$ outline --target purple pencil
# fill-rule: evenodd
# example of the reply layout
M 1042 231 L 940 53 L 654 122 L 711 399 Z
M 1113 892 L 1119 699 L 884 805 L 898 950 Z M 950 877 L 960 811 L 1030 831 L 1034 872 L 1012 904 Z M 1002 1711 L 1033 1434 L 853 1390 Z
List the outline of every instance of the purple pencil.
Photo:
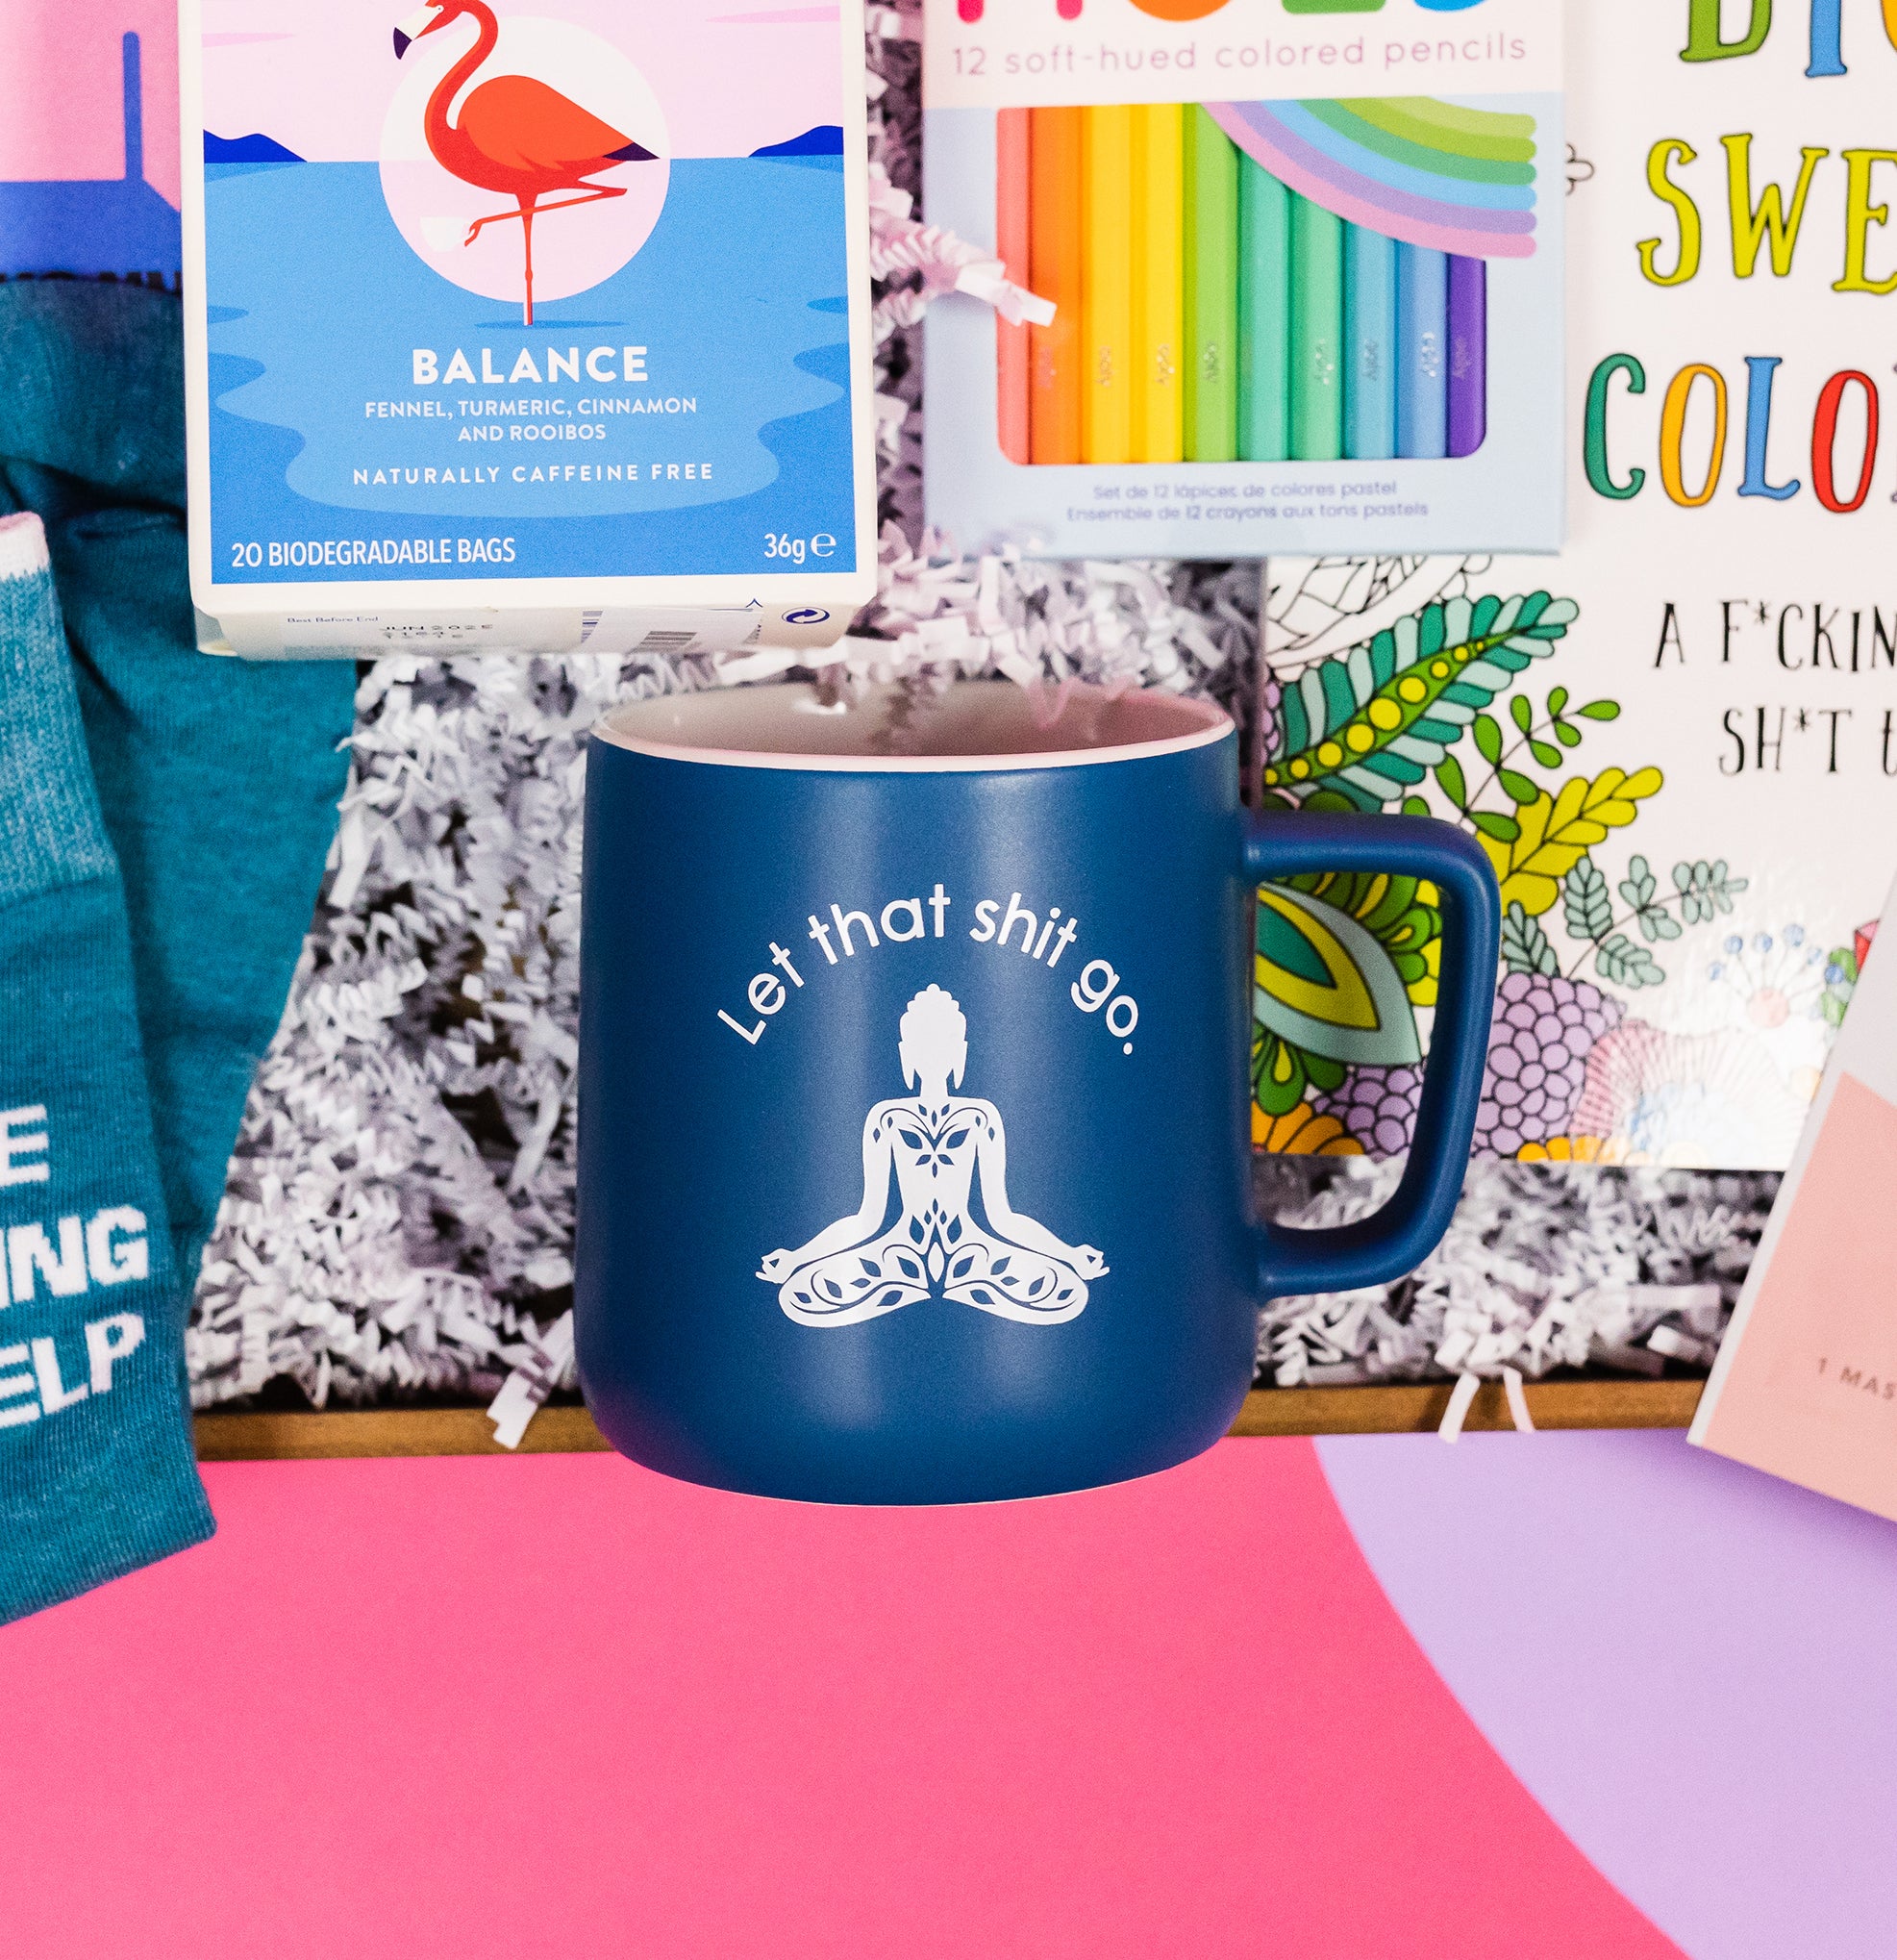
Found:
M 1451 458 L 1472 455 L 1484 444 L 1486 426 L 1486 267 L 1484 260 L 1451 255 L 1448 265 L 1448 298 L 1447 453 Z

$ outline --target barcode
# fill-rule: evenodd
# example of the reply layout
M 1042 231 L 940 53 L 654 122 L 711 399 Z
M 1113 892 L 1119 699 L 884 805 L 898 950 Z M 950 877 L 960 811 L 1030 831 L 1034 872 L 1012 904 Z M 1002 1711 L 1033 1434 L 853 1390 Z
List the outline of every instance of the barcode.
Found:
M 654 629 L 648 631 L 633 651 L 667 654 L 681 653 L 691 647 L 698 637 L 694 630 Z

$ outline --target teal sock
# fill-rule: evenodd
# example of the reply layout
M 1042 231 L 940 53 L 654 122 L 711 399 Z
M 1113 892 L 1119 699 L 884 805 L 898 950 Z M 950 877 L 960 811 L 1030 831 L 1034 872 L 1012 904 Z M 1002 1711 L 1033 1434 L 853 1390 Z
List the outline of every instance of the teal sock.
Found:
M 207 1538 L 214 1527 L 194 1465 L 183 1359 L 184 1291 L 178 1285 L 146 1090 L 128 925 L 118 869 L 97 802 L 40 522 L 26 515 L 0 519 L 0 1223 L 6 1241 L 0 1313 L 0 1622 L 28 1614 Z
M 257 1065 L 276 1032 L 321 885 L 345 780 L 356 680 L 352 662 L 258 664 L 203 655 L 194 648 L 182 522 L 165 513 L 107 509 L 64 521 L 51 537 L 96 785 L 125 883 L 150 1097 L 179 1271 L 191 1286 L 225 1187 L 228 1163 Z
M 0 288 L 0 361 L 10 384 L 0 401 L 0 457 L 13 500 L 44 517 L 74 660 L 94 780 L 124 881 L 152 1115 L 179 1272 L 188 1289 L 214 1218 L 253 1071 L 276 1029 L 318 892 L 346 775 L 356 673 L 348 661 L 254 665 L 197 653 L 186 564 L 182 325 L 175 295 L 96 283 L 15 284 Z

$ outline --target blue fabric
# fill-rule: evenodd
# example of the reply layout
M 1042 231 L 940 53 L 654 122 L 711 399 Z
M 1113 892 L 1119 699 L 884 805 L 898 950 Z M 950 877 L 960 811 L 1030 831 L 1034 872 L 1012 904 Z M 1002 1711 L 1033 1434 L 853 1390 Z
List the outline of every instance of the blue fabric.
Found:
M 354 663 L 255 664 L 202 655 L 194 649 L 182 533 L 169 514 L 110 509 L 68 519 L 52 537 L 95 779 L 124 876 L 151 1103 L 180 1275 L 190 1288 L 224 1189 L 227 1166 L 254 1071 L 278 1025 L 336 830 L 353 713 Z
M 224 1187 L 227 1163 L 255 1067 L 276 1029 L 333 840 L 353 716 L 354 668 L 348 661 L 257 665 L 198 654 L 186 566 L 182 318 L 176 297 L 145 289 L 76 282 L 17 282 L 0 289 L 0 473 L 13 508 L 36 509 L 46 521 L 100 802 L 124 875 L 152 1113 L 181 1279 L 189 1288 Z
M 6 1242 L 0 1314 L 0 1622 L 40 1608 L 207 1537 L 214 1527 L 193 1465 L 182 1345 L 185 1294 L 176 1280 L 140 1049 L 129 930 L 117 867 L 91 782 L 78 703 L 37 522 L 27 516 L 0 528 L 0 1223 Z
M 254 666 L 197 653 L 187 574 L 180 308 L 174 295 L 94 283 L 16 283 L 0 290 L 0 507 L 42 517 L 58 590 L 43 568 L 0 583 L 0 1111 L 45 1107 L 48 1118 L 14 1133 L 47 1141 L 17 1163 L 47 1168 L 46 1179 L 9 1185 L 0 1156 L 0 1224 L 42 1235 L 22 1240 L 33 1296 L 0 1310 L 0 1621 L 31 1611 L 201 1539 L 213 1527 L 191 1461 L 182 1339 L 185 1313 L 255 1068 L 278 1023 L 334 833 L 354 704 L 349 662 Z M 60 1263 L 64 1219 L 76 1219 L 85 1264 Z M 128 1224 L 89 1227 L 106 1211 L 143 1219 L 142 1254 Z M 97 1319 L 121 1313 L 141 1322 L 136 1345 L 128 1326 L 87 1333 Z M 6 1361 L 24 1343 L 29 1366 Z

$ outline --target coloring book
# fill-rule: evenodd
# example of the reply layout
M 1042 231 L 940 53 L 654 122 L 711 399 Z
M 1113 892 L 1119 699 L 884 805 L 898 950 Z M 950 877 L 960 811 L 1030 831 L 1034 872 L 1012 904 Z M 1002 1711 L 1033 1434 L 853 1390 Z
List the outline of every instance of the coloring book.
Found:
M 1568 17 L 1568 541 L 1559 556 L 1273 561 L 1268 571 L 1265 793 L 1282 802 L 1430 811 L 1481 836 L 1503 886 L 1505 970 L 1478 1147 L 1506 1156 L 1781 1169 L 1790 1161 L 1897 857 L 1897 611 L 1890 326 L 1897 317 L 1897 149 L 1886 146 L 1897 68 L 1897 9 L 1837 0 L 1599 0 Z M 1436 920 L 1427 893 L 1392 881 L 1335 881 L 1261 912 L 1256 1074 L 1260 1141 L 1278 1148 L 1400 1149 L 1414 1107 L 1416 1045 L 1432 995 Z M 1401 998 L 1413 1008 L 1360 1026 L 1352 1002 Z

